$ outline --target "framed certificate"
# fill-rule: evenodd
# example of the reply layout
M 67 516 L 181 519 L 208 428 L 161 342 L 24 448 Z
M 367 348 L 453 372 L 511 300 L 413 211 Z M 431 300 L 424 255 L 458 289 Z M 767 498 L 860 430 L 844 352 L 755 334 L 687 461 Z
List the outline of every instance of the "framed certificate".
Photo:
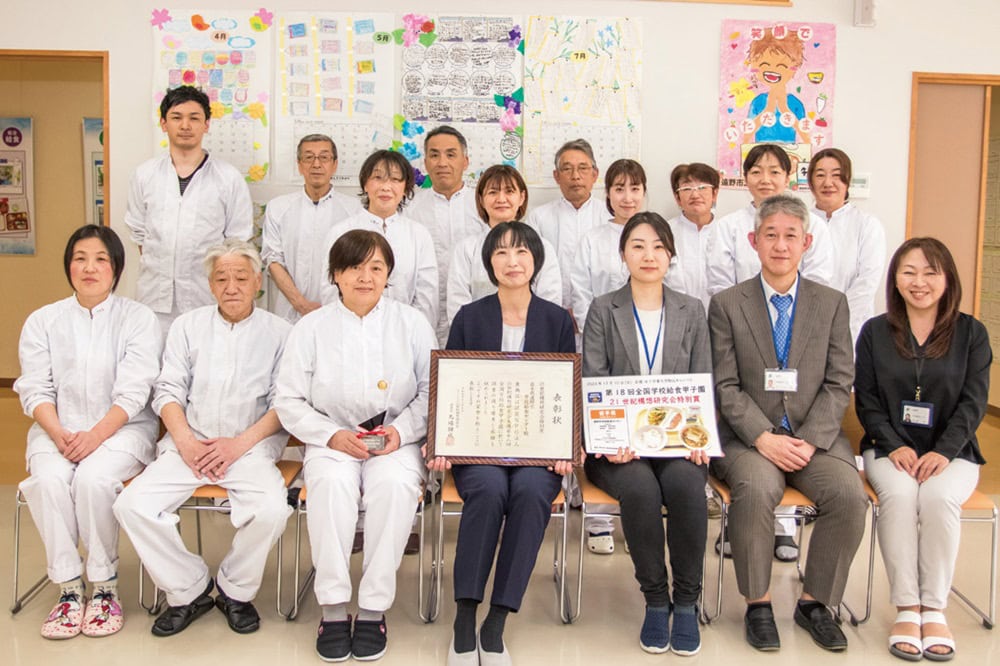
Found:
M 711 456 L 722 456 L 721 444 L 716 425 L 713 381 L 710 373 L 694 374 L 601 377 L 583 378 L 582 383 L 585 400 L 584 409 L 586 447 L 587 453 L 616 454 L 619 448 L 631 448 L 642 457 L 682 457 L 695 450 L 704 450 Z
M 457 464 L 488 464 L 512 466 L 550 466 L 559 461 L 571 460 L 577 465 L 582 465 L 581 428 L 581 362 L 579 354 L 450 351 L 434 350 L 431 354 L 429 409 L 427 443 L 428 457 L 442 456 Z

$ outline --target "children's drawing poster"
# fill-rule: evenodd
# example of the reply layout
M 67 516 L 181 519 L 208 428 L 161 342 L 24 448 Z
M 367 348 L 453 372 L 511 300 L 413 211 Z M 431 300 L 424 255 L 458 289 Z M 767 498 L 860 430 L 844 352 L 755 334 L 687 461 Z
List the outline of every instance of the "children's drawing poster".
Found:
M 552 157 L 564 142 L 579 138 L 587 139 L 592 145 L 599 168 L 604 169 L 617 158 L 640 158 L 642 39 L 640 21 L 628 18 L 595 18 L 564 16 L 532 16 L 527 24 L 524 81 L 526 105 L 524 140 L 523 173 L 528 184 L 534 186 L 552 186 Z
M 423 173 L 423 133 L 441 124 L 452 124 L 467 137 L 470 150 L 470 175 L 474 179 L 488 166 L 499 163 L 517 165 L 522 152 L 523 58 L 523 20 L 516 16 L 429 16 L 412 13 L 402 16 L 401 25 L 392 32 L 393 41 L 402 47 L 401 98 L 401 113 L 394 121 L 401 138 L 395 146 L 413 163 L 420 187 L 431 187 L 430 177 Z
M 33 185 L 33 148 L 32 119 L 25 117 L 0 118 L 0 254 L 34 254 L 36 226 Z
M 355 181 L 365 158 L 376 149 L 390 147 L 393 139 L 393 118 L 396 89 L 396 50 L 391 32 L 395 28 L 393 15 L 385 13 L 312 13 L 294 12 L 280 15 L 275 23 L 275 143 L 272 181 L 301 183 L 302 179 L 296 167 L 295 147 L 301 138 L 310 134 L 325 134 L 334 139 L 338 149 L 338 169 L 333 180 L 341 182 Z
M 103 142 L 104 138 L 102 118 L 82 118 L 83 162 L 86 220 L 88 224 L 104 225 L 104 159 Z
M 835 73 L 836 33 L 834 24 L 824 23 L 725 20 L 722 26 L 719 106 L 718 167 L 722 174 L 722 187 L 743 188 L 742 159 L 755 144 L 769 142 L 783 144 L 793 159 L 793 185 L 806 186 L 804 173 L 811 155 L 818 150 L 832 145 Z
M 274 13 L 262 8 L 253 13 L 249 10 L 231 11 L 210 10 L 200 11 L 154 9 L 150 20 L 155 57 L 152 98 L 157 126 L 159 122 L 159 105 L 167 89 L 185 85 L 195 86 L 207 93 L 211 103 L 211 120 L 203 145 L 212 155 L 234 164 L 251 183 L 263 180 L 268 175 L 270 140 L 269 120 Z M 156 145 L 164 150 L 168 143 L 158 127 Z

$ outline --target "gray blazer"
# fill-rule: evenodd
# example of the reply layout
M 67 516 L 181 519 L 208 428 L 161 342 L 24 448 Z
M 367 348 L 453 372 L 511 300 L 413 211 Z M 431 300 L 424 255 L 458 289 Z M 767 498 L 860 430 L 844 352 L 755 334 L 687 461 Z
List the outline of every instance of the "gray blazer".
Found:
M 798 391 L 785 393 L 764 391 L 764 370 L 778 367 L 763 289 L 758 275 L 715 295 L 710 301 L 709 318 L 720 432 L 725 458 L 716 460 L 715 464 L 725 466 L 734 464 L 760 434 L 780 425 L 782 414 L 786 412 L 794 434 L 820 449 L 854 466 L 853 452 L 840 426 L 849 400 L 854 373 L 853 354 L 848 303 L 843 293 L 800 277 L 787 366 L 798 371 Z
M 583 334 L 583 376 L 603 376 L 639 375 L 641 367 L 630 285 L 626 285 L 620 289 L 601 296 L 593 301 L 588 312 Z M 660 374 L 708 373 L 712 371 L 709 335 L 703 307 L 700 300 L 676 292 L 665 286 L 663 290 L 665 304 L 663 348 Z

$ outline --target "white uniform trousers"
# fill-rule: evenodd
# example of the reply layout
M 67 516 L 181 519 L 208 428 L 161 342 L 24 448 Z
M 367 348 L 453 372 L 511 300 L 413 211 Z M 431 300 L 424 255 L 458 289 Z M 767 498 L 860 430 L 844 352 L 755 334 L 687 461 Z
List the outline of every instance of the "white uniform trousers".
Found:
M 64 458 L 52 442 L 52 450 L 33 454 L 28 462 L 30 477 L 21 482 L 19 487 L 27 501 L 29 509 L 45 547 L 49 580 L 58 584 L 82 576 L 83 565 L 77 543 L 81 540 L 87 553 L 86 571 L 89 581 L 106 581 L 117 575 L 119 529 L 112 512 L 112 506 L 122 489 L 124 481 L 142 471 L 143 464 L 130 454 L 101 446 L 78 464 Z
M 203 559 L 187 550 L 177 528 L 179 520 L 176 510 L 198 487 L 211 483 L 206 479 L 198 479 L 174 448 L 164 451 L 122 494 L 114 506 L 114 512 L 155 584 L 164 591 L 170 606 L 187 605 L 204 592 L 209 580 L 209 570 Z M 239 601 L 251 601 L 259 590 L 268 554 L 282 532 L 291 513 L 283 480 L 272 458 L 261 451 L 252 450 L 233 463 L 218 484 L 228 491 L 231 506 L 230 521 L 237 530 L 229 551 L 218 566 L 217 582 L 227 596 Z
M 364 526 L 363 572 L 358 591 L 359 608 L 375 612 L 388 610 L 392 605 L 396 590 L 396 573 L 401 561 L 425 478 L 425 466 L 418 445 L 406 445 L 394 452 L 360 461 L 337 451 L 335 456 L 307 454 L 304 472 L 307 495 L 307 519 L 313 562 L 316 572 L 314 590 L 320 606 L 347 603 L 351 600 L 350 556 L 360 507 L 365 513 Z
M 979 465 L 965 460 L 954 458 L 941 473 L 920 484 L 907 473 L 897 470 L 889 457 L 876 458 L 874 450 L 864 452 L 864 466 L 868 479 L 879 496 L 878 539 L 890 584 L 890 601 L 895 606 L 923 605 L 930 608 L 941 609 L 946 608 L 959 549 L 961 533 L 960 517 L 962 504 L 971 496 L 978 483 Z

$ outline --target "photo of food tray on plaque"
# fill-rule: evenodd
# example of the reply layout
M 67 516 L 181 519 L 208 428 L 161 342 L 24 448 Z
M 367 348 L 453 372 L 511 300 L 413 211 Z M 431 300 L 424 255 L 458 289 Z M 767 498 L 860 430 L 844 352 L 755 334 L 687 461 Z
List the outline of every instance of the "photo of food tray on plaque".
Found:
M 587 454 L 616 454 L 620 448 L 630 448 L 641 457 L 684 457 L 695 451 L 705 451 L 710 457 L 722 456 L 720 441 L 716 425 L 713 385 L 711 373 L 693 374 L 597 377 L 582 379 L 584 433 Z

